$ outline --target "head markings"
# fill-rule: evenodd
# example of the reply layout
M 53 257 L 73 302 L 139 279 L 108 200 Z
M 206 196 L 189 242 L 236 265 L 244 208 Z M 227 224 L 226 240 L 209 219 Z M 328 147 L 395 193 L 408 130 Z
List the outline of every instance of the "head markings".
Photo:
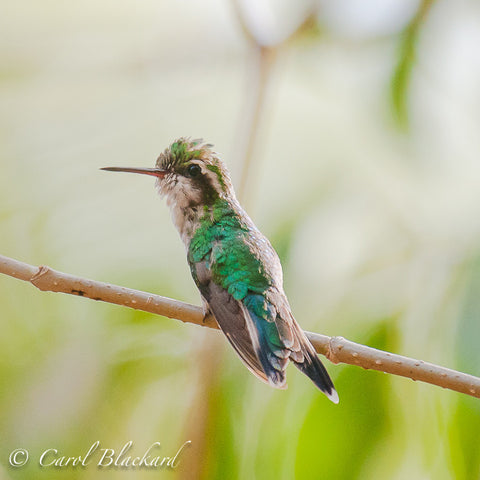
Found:
M 201 158 L 205 155 L 211 153 L 210 149 L 211 145 L 207 144 L 204 144 L 202 140 L 192 140 L 185 138 L 180 138 L 173 143 L 161 154 L 157 160 L 157 166 L 166 169 L 176 169 L 180 168 L 192 160 Z
M 172 194 L 176 191 L 189 198 L 191 205 L 201 203 L 211 205 L 219 198 L 225 198 L 234 194 L 228 172 L 220 159 L 212 149 L 212 145 L 205 143 L 201 140 L 193 140 L 186 138 L 180 138 L 171 144 L 169 148 L 162 152 L 157 160 L 157 167 L 164 169 L 168 172 L 165 178 L 167 184 L 173 186 L 169 190 Z M 176 184 L 179 188 L 174 188 Z

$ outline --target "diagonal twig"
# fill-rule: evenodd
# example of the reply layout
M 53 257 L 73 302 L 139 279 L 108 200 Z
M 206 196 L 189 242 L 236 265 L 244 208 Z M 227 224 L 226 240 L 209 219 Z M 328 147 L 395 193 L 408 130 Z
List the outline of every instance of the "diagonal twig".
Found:
M 119 286 L 82 278 L 54 270 L 46 266 L 37 267 L 0 255 L 0 273 L 31 283 L 40 290 L 64 293 L 75 295 L 128 307 L 211 328 L 218 329 L 215 319 L 210 316 L 205 318 L 201 307 L 196 306 L 165 297 Z M 317 351 L 334 363 L 342 363 L 359 366 L 365 369 L 372 369 L 425 382 L 475 397 L 480 398 L 480 378 L 426 362 L 383 351 L 355 343 L 340 337 L 330 337 L 315 333 L 305 332 Z

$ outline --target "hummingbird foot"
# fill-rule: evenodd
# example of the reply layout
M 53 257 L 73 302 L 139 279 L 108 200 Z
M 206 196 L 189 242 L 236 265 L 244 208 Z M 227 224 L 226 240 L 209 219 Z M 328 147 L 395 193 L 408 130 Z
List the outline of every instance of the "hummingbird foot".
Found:
M 208 304 L 202 297 L 203 309 L 203 317 L 202 322 L 204 325 L 208 323 L 210 323 L 211 320 L 214 319 L 213 314 L 210 309 Z

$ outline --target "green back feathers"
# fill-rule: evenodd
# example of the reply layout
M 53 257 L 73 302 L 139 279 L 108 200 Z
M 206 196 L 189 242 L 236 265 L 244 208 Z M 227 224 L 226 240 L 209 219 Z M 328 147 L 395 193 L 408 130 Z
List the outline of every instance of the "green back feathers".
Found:
M 207 211 L 201 219 L 200 224 L 189 245 L 188 260 L 192 267 L 195 263 L 205 261 L 207 267 L 211 272 L 213 281 L 227 290 L 236 300 L 243 300 L 249 292 L 262 293 L 270 286 L 271 282 L 264 270 L 262 263 L 248 242 L 249 232 L 246 226 L 242 225 L 239 215 L 231 208 L 227 201 L 219 199 L 214 205 L 213 209 Z
M 270 362 L 274 362 L 281 370 L 282 359 L 278 359 L 272 352 L 281 351 L 285 346 L 279 335 L 275 321 L 277 314 L 275 307 L 265 298 L 265 293 L 272 285 L 272 280 L 265 270 L 262 262 L 249 241 L 251 233 L 238 214 L 226 201 L 218 200 L 211 209 L 207 207 L 198 228 L 195 232 L 188 249 L 188 260 L 194 280 L 198 287 L 202 289 L 196 273 L 196 263 L 204 262 L 207 269 L 211 274 L 212 281 L 223 288 L 236 300 L 242 302 L 249 312 L 259 334 L 259 341 Z

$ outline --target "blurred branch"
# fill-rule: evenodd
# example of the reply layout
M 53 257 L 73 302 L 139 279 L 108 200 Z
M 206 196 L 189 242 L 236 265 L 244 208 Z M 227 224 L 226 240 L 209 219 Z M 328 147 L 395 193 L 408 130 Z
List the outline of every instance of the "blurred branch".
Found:
M 248 65 L 248 87 L 245 91 L 241 126 L 236 134 L 236 152 L 242 167 L 240 179 L 237 190 L 238 196 L 242 203 L 248 210 L 250 197 L 247 193 L 247 185 L 252 192 L 252 174 L 253 162 L 258 145 L 259 137 L 262 133 L 263 119 L 268 101 L 269 88 L 272 80 L 276 58 L 289 41 L 296 38 L 305 31 L 309 32 L 315 20 L 315 11 L 313 7 L 308 9 L 294 22 L 287 28 L 265 28 L 266 17 L 272 16 L 272 12 L 265 11 L 258 3 L 239 0 L 231 0 L 235 17 L 246 41 L 252 47 Z
M 56 271 L 46 266 L 37 267 L 0 255 L 0 273 L 31 283 L 40 290 L 65 293 L 124 306 L 211 328 L 219 329 L 215 319 L 210 316 L 205 318 L 202 308 L 168 298 L 136 290 L 82 278 Z M 360 366 L 365 369 L 372 369 L 425 382 L 472 396 L 480 399 L 480 378 L 425 362 L 360 345 L 340 337 L 330 337 L 314 333 L 305 332 L 317 351 L 334 363 L 343 363 Z
M 266 93 L 271 77 L 272 69 L 277 51 L 275 47 L 262 46 L 257 44 L 254 48 L 252 55 L 254 57 L 251 63 L 251 77 L 248 92 L 245 98 L 243 118 L 245 122 L 244 127 L 244 131 L 239 134 L 239 140 L 238 154 L 243 162 L 243 166 L 238 187 L 238 196 L 243 203 L 247 202 L 247 185 L 251 184 L 251 177 L 252 161 L 260 130 L 262 116 L 265 108 L 266 100 Z
M 239 0 L 232 0 L 231 3 L 235 17 L 246 41 L 251 45 L 251 54 L 248 67 L 249 83 L 245 91 L 242 116 L 242 125 L 237 134 L 237 155 L 242 166 L 240 181 L 237 188 L 238 196 L 245 204 L 247 197 L 247 186 L 249 182 L 252 161 L 258 138 L 260 125 L 266 102 L 266 93 L 271 76 L 273 63 L 276 55 L 276 45 L 268 46 L 263 38 L 259 38 L 248 24 L 241 4 Z

